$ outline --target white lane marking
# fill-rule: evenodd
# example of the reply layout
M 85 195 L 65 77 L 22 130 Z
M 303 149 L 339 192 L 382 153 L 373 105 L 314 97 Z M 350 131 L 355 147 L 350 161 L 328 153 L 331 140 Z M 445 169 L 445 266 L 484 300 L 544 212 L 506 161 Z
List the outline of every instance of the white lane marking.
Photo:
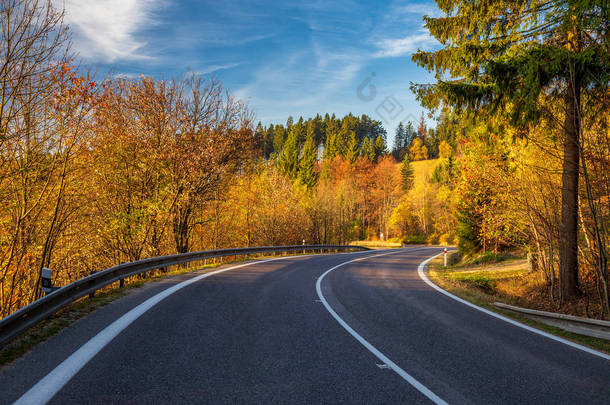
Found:
M 24 405 L 45 404 L 81 369 L 100 351 L 108 344 L 121 332 L 142 315 L 158 303 L 179 290 L 191 284 L 216 274 L 243 267 L 273 261 L 304 257 L 314 255 L 299 255 L 261 260 L 230 267 L 203 274 L 182 282 L 163 291 L 148 299 L 131 310 L 115 321 L 100 332 L 67 358 L 17 400 L 14 405 Z M 351 253 L 366 253 L 366 251 Z
M 340 325 L 369 351 L 411 385 L 429 399 L 436 404 L 442 404 L 447 405 L 447 403 L 396 364 L 372 345 L 345 322 L 331 307 L 323 295 L 321 289 L 321 285 L 322 281 L 327 274 L 336 269 L 350 263 L 366 259 L 399 253 L 404 253 L 399 251 L 363 257 L 345 262 L 331 268 L 321 275 L 318 279 L 316 285 L 316 290 L 319 297 L 325 307 Z
M 609 360 L 610 360 L 610 355 L 595 350 L 573 342 L 524 324 L 494 312 L 478 306 L 452 294 L 438 286 L 429 279 L 424 270 L 426 265 L 432 260 L 441 255 L 439 254 L 428 259 L 421 263 L 418 268 L 419 277 L 430 286 L 439 292 L 461 303 L 491 316 L 502 320 L 511 324 L 529 331 L 575 348 L 596 356 Z

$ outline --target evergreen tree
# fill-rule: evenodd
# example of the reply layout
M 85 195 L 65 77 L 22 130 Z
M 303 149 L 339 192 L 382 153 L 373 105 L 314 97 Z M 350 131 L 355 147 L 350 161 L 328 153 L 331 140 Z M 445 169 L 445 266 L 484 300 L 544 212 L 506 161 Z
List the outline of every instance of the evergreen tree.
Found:
M 296 124 L 293 125 L 290 131 L 295 133 L 296 142 L 299 147 L 299 148 L 305 143 L 306 137 L 306 127 L 304 123 L 304 121 L 302 117 L 300 117 Z
M 263 155 L 267 160 L 273 152 L 273 147 L 275 132 L 274 125 L 270 124 L 268 128 L 265 130 L 264 135 L 263 151 Z
M 440 142 L 435 130 L 432 128 L 427 128 L 427 135 L 424 141 L 424 144 L 428 150 L 428 156 L 430 159 L 434 159 L 438 157 L 439 149 L 439 144 Z
M 315 144 L 318 145 L 321 143 L 324 143 L 325 140 L 322 131 L 322 120 L 319 114 L 313 119 L 311 119 L 306 122 L 306 137 L 313 137 Z
M 400 122 L 396 129 L 393 149 L 392 152 L 393 155 L 396 160 L 400 161 L 403 156 L 401 156 L 403 150 L 406 146 L 406 136 L 407 136 L 405 128 L 402 122 Z
M 339 152 L 339 147 L 337 139 L 340 129 L 338 122 L 334 118 L 334 113 L 333 116 L 329 118 L 326 128 L 326 140 L 324 156 L 325 159 L 332 160 Z
M 351 133 L 355 132 L 342 127 L 336 135 L 334 141 L 335 148 L 336 150 L 336 154 L 345 157 L 347 157 L 350 138 Z
M 362 142 L 361 150 L 360 155 L 366 157 L 372 162 L 376 161 L 376 155 L 374 146 L 372 141 L 370 138 L 366 137 Z
M 298 165 L 298 178 L 300 182 L 310 188 L 314 187 L 317 181 L 317 175 L 315 171 L 315 165 L 317 161 L 317 145 L 314 137 L 312 133 L 306 140 L 303 149 L 303 153 Z
M 350 131 L 349 139 L 346 150 L 346 154 L 345 157 L 352 163 L 354 163 L 357 159 L 360 153 L 359 144 L 355 131 Z
M 283 126 L 278 124 L 275 128 L 274 132 L 273 143 L 273 148 L 274 152 L 278 155 L 280 154 L 283 148 L 286 137 L 286 132 Z
M 608 44 L 610 11 L 607 1 L 516 1 L 500 0 L 493 2 L 459 0 L 452 2 L 437 0 L 437 4 L 445 15 L 435 18 L 424 16 L 426 28 L 445 46 L 441 50 L 429 52 L 419 51 L 412 56 L 413 60 L 430 71 L 434 71 L 438 82 L 434 85 L 413 85 L 418 97 L 427 107 L 435 108 L 442 102 L 459 111 L 510 115 L 514 125 L 532 125 L 544 114 L 550 113 L 544 106 L 552 101 L 563 100 L 563 104 L 554 120 L 563 122 L 561 129 L 564 135 L 562 185 L 560 260 L 559 272 L 562 300 L 578 295 L 578 188 L 579 178 L 581 98 L 583 94 L 606 94 L 610 78 L 610 57 Z
M 363 114 L 360 118 L 357 126 L 356 133 L 357 137 L 360 142 L 366 137 L 367 137 L 374 141 L 379 135 L 386 139 L 387 134 L 380 121 L 373 120 L 368 116 Z
M 405 192 L 407 192 L 413 187 L 414 181 L 414 172 L 411 166 L 410 161 L 408 155 L 405 156 L 401 164 L 400 172 L 401 176 L 402 183 L 402 187 Z
M 455 176 L 455 169 L 454 160 L 451 154 L 448 154 L 446 158 L 441 158 L 440 163 L 436 166 L 430 179 L 430 182 L 439 184 L 450 187 L 453 185 Z M 442 142 L 447 145 L 445 141 Z
M 259 121 L 254 132 L 254 140 L 256 145 L 255 146 L 256 150 L 260 151 L 261 154 L 265 154 L 264 153 L 265 130 L 260 121 Z
M 406 148 L 409 148 L 413 141 L 417 135 L 417 133 L 414 128 L 413 124 L 410 120 L 406 125 L 405 130 L 405 143 L 404 143 Z
M 282 171 L 285 174 L 293 178 L 297 178 L 299 160 L 300 148 L 297 141 L 297 131 L 291 130 L 278 157 L 278 166 Z
M 427 134 L 427 129 L 425 119 L 424 112 L 422 112 L 421 115 L 417 130 L 417 135 L 425 142 Z
M 378 157 L 383 155 L 387 152 L 387 148 L 385 140 L 380 134 L 375 140 L 374 145 L 374 152 L 375 154 L 373 162 L 376 163 Z

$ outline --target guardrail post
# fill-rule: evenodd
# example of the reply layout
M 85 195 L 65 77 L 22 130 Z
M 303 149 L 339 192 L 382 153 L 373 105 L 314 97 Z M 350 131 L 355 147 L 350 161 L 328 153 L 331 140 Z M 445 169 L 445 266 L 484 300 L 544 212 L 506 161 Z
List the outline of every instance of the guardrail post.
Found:
M 119 288 L 124 288 L 124 278 L 121 278 L 119 281 Z M 124 264 L 124 262 L 120 262 L 120 265 Z
M 94 298 L 95 291 L 93 291 L 89 293 L 89 297 L 90 299 Z M 96 273 L 97 273 L 97 271 L 93 271 L 89 274 L 92 275 Z

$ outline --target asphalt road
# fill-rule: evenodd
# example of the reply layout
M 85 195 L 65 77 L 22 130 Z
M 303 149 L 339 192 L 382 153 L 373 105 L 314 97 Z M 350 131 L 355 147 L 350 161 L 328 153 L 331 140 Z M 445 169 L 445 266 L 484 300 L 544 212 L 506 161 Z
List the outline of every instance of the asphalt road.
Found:
M 425 259 L 440 252 L 440 248 L 411 248 L 394 251 L 296 257 L 255 264 L 203 278 L 173 293 L 143 313 L 97 352 L 72 378 L 42 380 L 80 348 L 123 315 L 162 292 L 196 275 L 184 275 L 147 285 L 84 318 L 12 364 L 0 370 L 0 403 L 13 403 L 33 387 L 36 395 L 55 404 L 74 403 L 275 403 L 288 404 L 331 403 L 365 404 L 432 403 L 421 387 L 449 404 L 529 403 L 610 404 L 610 361 L 552 340 L 507 323 L 462 304 L 432 289 L 419 278 L 416 267 Z M 382 362 L 330 314 L 322 299 L 353 332 L 407 373 L 414 385 Z M 341 266 L 326 274 L 320 283 L 321 298 L 315 289 L 318 277 L 339 264 L 361 257 L 370 257 Z

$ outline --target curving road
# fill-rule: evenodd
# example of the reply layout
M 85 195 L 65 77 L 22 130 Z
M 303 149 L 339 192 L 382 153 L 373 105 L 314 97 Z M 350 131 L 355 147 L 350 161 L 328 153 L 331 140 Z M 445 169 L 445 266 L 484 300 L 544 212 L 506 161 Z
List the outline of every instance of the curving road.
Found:
M 501 403 L 610 403 L 610 362 L 607 357 L 596 355 L 541 336 L 471 308 L 433 289 L 418 277 L 417 265 L 442 249 L 425 247 L 360 253 L 295 257 L 256 263 L 208 276 L 189 274 L 150 284 L 88 316 L 0 371 L 0 403 L 65 403 L 279 403 L 283 404 L 314 403 L 448 403 L 452 404 Z

